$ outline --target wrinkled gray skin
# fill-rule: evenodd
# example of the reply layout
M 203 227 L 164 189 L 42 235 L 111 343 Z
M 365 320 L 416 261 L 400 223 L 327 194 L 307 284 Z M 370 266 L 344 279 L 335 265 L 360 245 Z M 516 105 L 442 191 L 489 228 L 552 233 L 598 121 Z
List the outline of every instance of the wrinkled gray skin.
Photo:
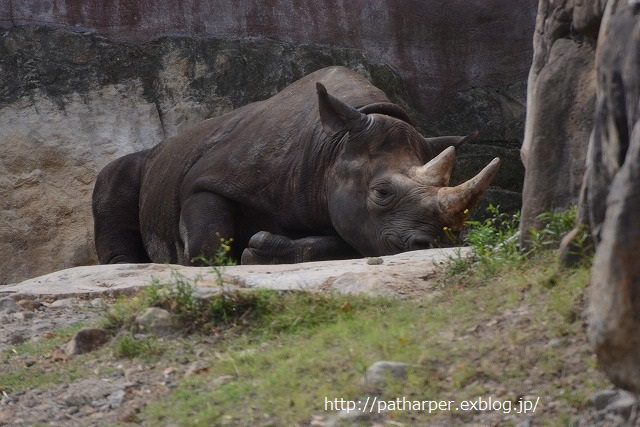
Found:
M 315 72 L 292 84 L 271 98 L 204 121 L 149 150 L 131 154 L 109 164 L 99 174 L 94 191 L 93 209 L 97 252 L 101 263 L 134 262 L 169 262 L 189 265 L 200 255 L 209 258 L 218 250 L 221 238 L 233 238 L 233 255 L 244 263 L 283 263 L 387 255 L 446 243 L 449 237 L 459 232 L 469 211 L 479 200 L 498 168 L 497 158 L 470 182 L 454 188 L 446 187 L 454 160 L 454 148 L 468 137 L 445 137 L 425 139 L 412 126 L 406 113 L 358 73 L 341 67 L 332 67 Z

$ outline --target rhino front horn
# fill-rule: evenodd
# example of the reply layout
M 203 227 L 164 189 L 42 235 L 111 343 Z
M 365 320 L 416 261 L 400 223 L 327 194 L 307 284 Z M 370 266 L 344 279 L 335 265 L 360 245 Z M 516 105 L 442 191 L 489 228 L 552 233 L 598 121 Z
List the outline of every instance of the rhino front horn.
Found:
M 439 206 L 443 214 L 451 220 L 452 225 L 461 226 L 466 219 L 468 213 L 479 201 L 494 178 L 499 168 L 500 162 L 500 158 L 495 158 L 480 172 L 476 176 L 465 182 L 455 187 L 444 187 L 438 190 L 438 200 Z

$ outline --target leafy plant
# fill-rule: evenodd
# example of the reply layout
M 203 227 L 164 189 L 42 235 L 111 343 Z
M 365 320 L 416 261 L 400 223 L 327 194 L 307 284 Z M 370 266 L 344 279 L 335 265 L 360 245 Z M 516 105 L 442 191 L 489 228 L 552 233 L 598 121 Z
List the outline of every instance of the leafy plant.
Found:
M 486 209 L 490 216 L 482 221 L 468 221 L 466 230 L 462 237 L 464 242 L 471 247 L 471 254 L 467 257 L 462 255 L 462 251 L 457 252 L 457 256 L 451 258 L 445 268 L 450 276 L 462 273 L 471 268 L 480 268 L 484 275 L 489 276 L 495 274 L 497 268 L 501 265 L 515 263 L 521 260 L 523 255 L 519 248 L 518 231 L 520 216 L 519 212 L 511 215 L 499 211 L 498 207 L 491 205 Z
M 115 342 L 114 349 L 114 353 L 115 357 L 133 358 L 143 355 L 150 355 L 159 354 L 162 352 L 159 345 L 157 338 L 144 336 L 137 336 L 132 333 L 126 333 L 118 338 Z
M 558 247 L 563 237 L 575 227 L 577 212 L 577 207 L 574 205 L 566 210 L 543 213 L 537 217 L 542 226 L 538 229 L 531 229 L 529 232 L 529 239 L 531 246 L 531 252 L 537 252 L 549 249 L 554 249 Z M 584 243 L 587 237 L 586 229 L 579 238 Z
M 162 308 L 177 316 L 184 324 L 197 324 L 197 320 L 200 316 L 201 306 L 201 302 L 196 295 L 196 290 L 197 284 L 201 277 L 197 276 L 191 280 L 176 270 L 172 270 L 170 282 L 164 285 L 160 284 L 147 288 L 143 290 L 142 299 L 147 307 L 157 307 Z
M 207 258 L 202 254 L 190 260 L 194 263 L 199 262 L 210 267 L 217 277 L 219 285 L 222 287 L 224 267 L 236 265 L 238 263 L 231 256 L 231 246 L 233 242 L 233 238 L 226 239 L 221 237 L 219 233 L 215 233 L 219 239 L 220 243 L 213 257 Z
M 478 268 L 486 276 L 493 276 L 503 265 L 516 265 L 521 264 L 528 258 L 558 247 L 563 237 L 575 227 L 577 208 L 573 206 L 566 210 L 546 213 L 541 214 L 538 218 L 542 225 L 540 229 L 531 230 L 529 236 L 529 248 L 525 251 L 520 246 L 520 236 L 519 231 L 520 213 L 510 214 L 500 212 L 498 207 L 491 205 L 487 208 L 489 217 L 483 221 L 467 221 L 467 228 L 463 241 L 471 247 L 471 254 L 468 258 L 461 256 L 461 251 L 449 261 L 446 267 L 449 275 L 461 274 L 471 268 Z M 588 231 L 584 228 L 579 228 L 573 243 L 573 247 L 582 256 L 587 254 L 590 248 L 588 243 L 589 237 Z
M 107 330 L 114 336 L 122 330 L 131 330 L 135 325 L 135 319 L 137 315 L 149 306 L 146 300 L 138 296 L 131 297 L 130 295 L 121 295 L 114 303 L 103 319 L 99 322 L 99 326 Z M 154 284 L 153 286 L 158 286 Z

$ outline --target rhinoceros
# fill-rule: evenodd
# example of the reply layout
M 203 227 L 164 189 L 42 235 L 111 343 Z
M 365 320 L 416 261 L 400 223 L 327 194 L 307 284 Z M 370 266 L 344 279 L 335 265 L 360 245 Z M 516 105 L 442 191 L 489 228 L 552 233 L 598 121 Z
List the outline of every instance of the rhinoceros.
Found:
M 460 231 L 468 215 L 488 187 L 500 165 L 497 157 L 472 179 L 454 187 L 448 187 L 457 146 L 474 135 L 424 138 L 412 125 L 408 114 L 358 72 L 342 67 L 329 67 L 305 76 L 272 97 L 201 122 L 149 150 L 129 154 L 108 164 L 98 175 L 93 195 L 96 248 L 100 263 L 168 262 L 189 265 L 197 258 L 209 258 L 219 250 L 221 240 L 233 239 L 232 255 L 244 264 L 285 263 L 385 255 L 449 244 Z

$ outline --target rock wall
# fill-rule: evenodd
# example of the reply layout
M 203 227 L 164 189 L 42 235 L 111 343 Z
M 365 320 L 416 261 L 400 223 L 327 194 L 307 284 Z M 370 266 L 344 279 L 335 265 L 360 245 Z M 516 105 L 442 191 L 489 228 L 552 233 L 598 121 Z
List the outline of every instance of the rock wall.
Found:
M 316 0 L 216 0 L 207 2 L 178 0 L 0 0 L 0 28 L 30 25 L 64 28 L 97 33 L 121 40 L 135 41 L 148 40 L 167 35 L 201 36 L 230 39 L 261 38 L 300 44 L 323 44 L 358 49 L 366 52 L 372 62 L 391 65 L 406 82 L 413 100 L 430 120 L 439 120 L 453 93 L 475 87 L 503 87 L 525 78 L 531 59 L 531 40 L 537 0 L 490 0 L 471 2 L 464 0 L 385 0 L 379 1 L 357 0 L 335 0 L 320 2 Z
M 637 220 L 640 209 L 640 81 L 640 5 L 636 2 L 628 7 L 624 1 L 610 19 L 605 16 L 607 27 L 601 31 L 601 44 L 597 57 L 598 93 L 594 130 L 590 142 L 584 193 L 583 213 L 597 247 L 591 278 L 589 335 L 601 366 L 614 384 L 640 394 L 640 270 L 637 259 L 640 254 L 640 226 Z
M 563 209 L 578 201 L 584 172 L 588 141 L 593 125 L 593 114 L 596 96 L 594 58 L 600 21 L 604 7 L 603 1 L 591 2 L 540 0 L 534 38 L 534 55 L 528 81 L 527 108 L 525 132 L 521 155 L 526 171 L 523 189 L 523 200 L 520 231 L 522 244 L 527 246 L 528 230 L 539 227 L 537 217 L 542 213 L 556 209 Z
M 518 1 L 519 7 L 503 1 L 480 2 L 472 8 L 461 0 L 453 2 L 430 0 L 429 5 L 417 1 L 385 2 L 344 2 L 336 0 L 329 4 L 308 1 L 236 2 L 126 1 L 0 1 L 0 80 L 0 285 L 67 267 L 94 263 L 93 226 L 90 211 L 90 195 L 97 172 L 110 161 L 130 152 L 150 147 L 192 123 L 269 96 L 303 75 L 325 66 L 340 64 L 360 70 L 397 102 L 411 110 L 422 131 L 428 135 L 448 133 L 463 134 L 478 128 L 482 134 L 478 142 L 462 151 L 454 179 L 462 180 L 476 173 L 487 160 L 499 154 L 505 160 L 496 185 L 487 193 L 490 201 L 512 208 L 519 206 L 523 171 L 516 156 L 523 127 L 525 88 L 523 80 L 529 62 L 534 0 Z
M 589 292 L 589 336 L 601 367 L 615 385 L 636 393 L 640 392 L 640 267 L 637 261 L 640 250 L 640 229 L 636 215 L 640 208 L 640 74 L 640 2 L 615 0 L 553 2 L 541 0 L 536 29 L 534 59 L 529 79 L 527 120 L 524 143 L 521 152 L 526 168 L 521 229 L 524 244 L 527 230 L 536 226 L 535 216 L 544 211 L 578 202 L 578 227 L 566 237 L 561 248 L 565 261 L 576 261 L 576 256 L 571 254 L 581 230 L 587 228 L 596 249 Z

